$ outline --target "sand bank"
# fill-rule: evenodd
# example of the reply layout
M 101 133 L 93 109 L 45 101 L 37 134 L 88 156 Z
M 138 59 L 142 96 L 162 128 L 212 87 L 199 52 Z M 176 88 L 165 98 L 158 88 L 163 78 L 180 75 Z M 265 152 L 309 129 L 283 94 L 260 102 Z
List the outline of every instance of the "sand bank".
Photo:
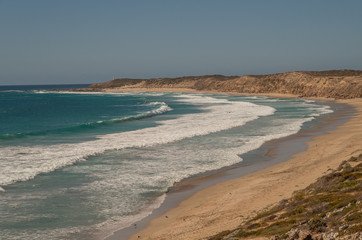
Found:
M 337 102 L 350 104 L 356 108 L 357 114 L 346 123 L 334 130 L 330 131 L 326 134 L 316 137 L 308 143 L 307 150 L 296 154 L 289 160 L 239 178 L 219 183 L 200 191 L 183 201 L 176 207 L 168 211 L 160 217 L 153 220 L 146 228 L 131 236 L 131 239 L 204 239 L 219 232 L 237 227 L 241 223 L 249 217 L 254 215 L 259 211 L 274 204 L 283 199 L 290 197 L 295 190 L 304 188 L 326 173 L 330 169 L 336 168 L 342 161 L 362 152 L 362 99 L 355 99 L 351 100 L 342 100 Z M 133 91 L 150 91 L 195 92 L 189 89 L 138 89 L 132 88 Z M 294 97 L 290 95 L 271 94 L 262 94 L 275 97 Z M 111 89 L 115 91 L 131 91 L 124 89 Z

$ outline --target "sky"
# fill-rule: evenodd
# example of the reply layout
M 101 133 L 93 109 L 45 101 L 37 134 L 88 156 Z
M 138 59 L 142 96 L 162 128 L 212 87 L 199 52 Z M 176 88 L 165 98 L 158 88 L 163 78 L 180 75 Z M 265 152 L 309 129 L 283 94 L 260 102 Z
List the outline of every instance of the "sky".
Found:
M 105 1 L 83 0 L 0 0 L 0 85 L 37 84 L 59 84 L 103 82 L 116 78 L 148 78 L 214 74 L 232 75 L 261 74 L 306 70 L 351 69 L 362 70 L 362 1 L 358 0 L 272 0 L 131 0 Z

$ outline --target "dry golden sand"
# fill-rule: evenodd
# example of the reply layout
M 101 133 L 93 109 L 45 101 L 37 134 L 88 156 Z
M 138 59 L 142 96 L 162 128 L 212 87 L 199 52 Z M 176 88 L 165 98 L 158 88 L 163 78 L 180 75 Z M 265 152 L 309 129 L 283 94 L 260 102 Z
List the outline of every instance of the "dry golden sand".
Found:
M 336 129 L 330 131 L 326 134 L 316 137 L 309 143 L 306 151 L 294 155 L 290 160 L 242 177 L 237 179 L 222 182 L 198 192 L 180 203 L 178 207 L 168 211 L 162 216 L 151 221 L 148 227 L 133 235 L 130 239 L 176 240 L 181 239 L 189 240 L 204 239 L 219 232 L 237 227 L 243 220 L 261 210 L 291 196 L 294 191 L 306 187 L 327 172 L 330 168 L 335 169 L 344 160 L 355 154 L 362 153 L 362 99 L 354 99 L 352 100 L 340 100 L 339 102 L 348 103 L 356 108 L 357 114 L 352 119 Z M 187 89 L 168 89 L 177 92 L 194 92 Z M 164 89 L 147 89 L 147 91 L 168 91 Z M 277 94 L 273 97 L 291 97 Z M 132 89 L 136 91 L 143 91 L 146 89 Z

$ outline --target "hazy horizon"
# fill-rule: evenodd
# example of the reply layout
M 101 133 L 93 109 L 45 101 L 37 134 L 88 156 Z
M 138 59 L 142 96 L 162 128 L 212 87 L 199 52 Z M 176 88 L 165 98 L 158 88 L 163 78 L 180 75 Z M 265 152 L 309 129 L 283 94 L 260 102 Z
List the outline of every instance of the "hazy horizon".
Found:
M 89 84 L 90 85 L 94 83 L 101 83 L 113 80 L 113 79 L 109 79 L 107 80 L 102 81 L 87 83 L 62 83 L 53 83 L 33 84 L 0 84 L 0 86 L 37 86 L 48 85 L 50 86 L 55 85 L 53 86 L 60 85 L 85 85 Z M 169 77 L 168 76 L 164 77 L 153 77 L 156 78 L 169 78 L 188 77 L 198 76 L 213 75 L 221 75 L 223 74 L 216 74 L 218 73 L 214 74 L 194 75 L 177 76 Z M 353 70 L 362 71 L 362 70 L 358 69 L 325 69 L 323 70 L 317 70 L 315 71 L 320 71 L 339 70 Z M 241 74 L 243 75 L 222 75 L 224 76 L 235 76 L 250 75 L 254 75 L 252 74 Z M 283 73 L 281 72 L 277 72 L 275 73 L 265 73 L 266 75 L 269 74 L 274 74 Z M 128 77 L 115 77 L 114 79 L 119 79 L 126 78 Z M 141 79 L 152 79 L 150 78 L 144 77 L 146 78 L 138 78 Z M 296 70 L 299 71 L 310 71 L 308 70 Z M 293 71 L 287 71 L 290 72 L 295 72 Z M 131 76 L 129 79 L 132 79 L 132 78 Z M 137 78 L 133 78 L 133 79 L 136 79 Z M 260 74 L 263 75 L 265 74 Z
M 0 0 L 0 26 L 2 30 L 0 41 L 0 85 L 84 84 L 109 81 L 113 78 L 151 78 L 222 74 L 223 75 L 240 75 L 267 74 L 295 71 L 314 71 L 338 69 L 348 69 L 361 70 L 362 62 L 362 33 L 359 26 L 362 21 L 361 9 L 362 1 L 307 1 L 299 2 L 282 0 L 232 1 L 201 0 L 197 1 L 108 1 L 104 2 L 80 0 L 75 2 L 67 0 L 57 2 L 41 0 L 28 1 L 22 0 L 16 1 Z

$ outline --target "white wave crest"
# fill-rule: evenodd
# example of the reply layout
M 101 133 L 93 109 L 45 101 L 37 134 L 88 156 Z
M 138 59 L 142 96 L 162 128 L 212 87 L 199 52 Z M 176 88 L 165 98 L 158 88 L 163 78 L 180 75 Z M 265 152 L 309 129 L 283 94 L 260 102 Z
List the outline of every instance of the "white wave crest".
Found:
M 116 133 L 98 136 L 97 140 L 73 144 L 59 144 L 47 146 L 40 146 L 18 147 L 14 146 L 1 148 L 0 155 L 3 165 L 0 171 L 0 185 L 5 185 L 13 183 L 17 181 L 24 181 L 32 178 L 41 173 L 50 172 L 79 161 L 83 161 L 89 156 L 101 153 L 107 150 L 149 146 L 177 141 L 186 138 L 208 134 L 232 128 L 232 127 L 241 126 L 262 116 L 272 115 L 276 109 L 266 106 L 262 106 L 247 102 L 234 102 L 223 99 L 218 99 L 206 96 L 188 95 L 181 95 L 178 100 L 194 104 L 204 104 L 203 110 L 206 112 L 193 114 L 184 115 L 176 119 L 167 120 L 158 122 L 158 126 L 126 132 Z M 165 104 L 155 111 L 168 111 L 169 107 Z

